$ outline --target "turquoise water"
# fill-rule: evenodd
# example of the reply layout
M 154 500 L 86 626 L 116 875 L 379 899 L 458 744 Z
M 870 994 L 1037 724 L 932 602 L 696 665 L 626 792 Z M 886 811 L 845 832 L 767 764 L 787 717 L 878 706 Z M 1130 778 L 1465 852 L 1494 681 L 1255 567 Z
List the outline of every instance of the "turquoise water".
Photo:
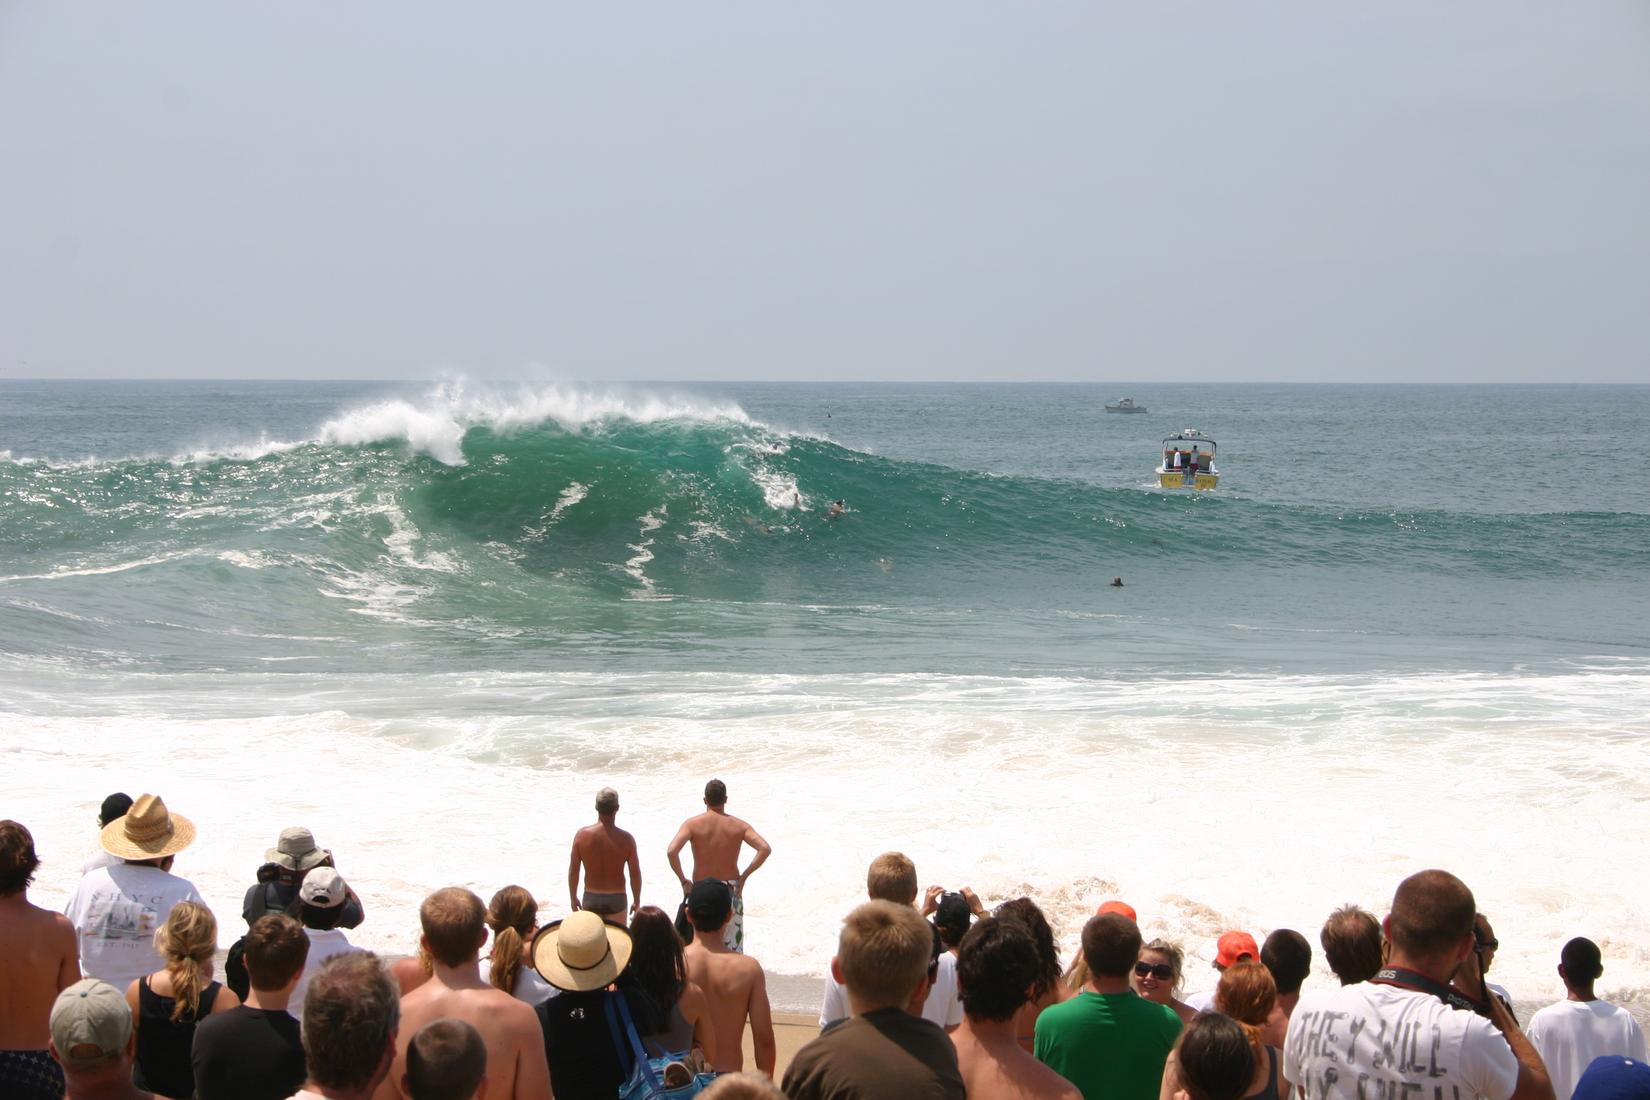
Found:
M 558 390 L 429 393 L 363 384 L 37 383 L 0 386 L 0 628 L 12 658 L 163 671 L 260 669 L 275 657 L 303 669 L 601 668 L 1144 674 L 1181 660 L 1218 672 L 1530 667 L 1575 659 L 1646 656 L 1650 579 L 1650 488 L 1631 429 L 1650 426 L 1650 387 L 1131 386 L 1148 415 L 1100 415 L 1119 387 L 735 385 L 619 394 L 591 415 L 590 395 Z M 1189 425 L 1220 441 L 1221 490 L 1198 498 L 1151 488 L 1160 437 Z M 837 497 L 850 511 L 830 524 L 820 514 Z
M 436 885 L 525 883 L 555 911 L 569 836 L 600 785 L 620 787 L 649 883 L 670 883 L 663 846 L 713 773 L 777 851 L 750 894 L 749 940 L 772 971 L 817 976 L 872 855 L 897 845 L 914 855 L 925 880 L 1043 902 L 1068 949 L 1098 900 L 1122 895 L 1141 909 L 1146 933 L 1183 940 L 1198 974 L 1223 927 L 1308 929 L 1349 899 L 1379 912 L 1403 873 L 1442 863 L 1474 885 L 1504 944 L 1496 971 L 1522 1000 L 1543 997 L 1560 943 L 1578 933 L 1606 943 L 1612 989 L 1650 998 L 1650 892 L 1619 870 L 1650 829 L 1650 491 L 1641 463 L 1650 387 L 713 385 L 677 387 L 0 382 L 0 747 L 13 815 L 51 852 L 37 892 L 66 899 L 96 802 L 111 789 L 157 790 L 203 825 L 188 871 L 213 905 L 232 912 L 257 857 L 285 824 L 310 825 L 372 902 L 360 943 L 410 951 L 419 899 Z M 1219 441 L 1220 489 L 1198 496 L 1157 490 L 1152 473 L 1164 436 L 1192 426 Z M 1152 411 L 1108 417 L 1100 406 L 1127 393 Z

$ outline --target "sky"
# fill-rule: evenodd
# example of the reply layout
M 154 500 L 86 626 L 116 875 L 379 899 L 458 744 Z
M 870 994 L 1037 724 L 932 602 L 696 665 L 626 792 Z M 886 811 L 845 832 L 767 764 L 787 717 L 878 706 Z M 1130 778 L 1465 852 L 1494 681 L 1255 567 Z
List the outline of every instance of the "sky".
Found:
M 0 378 L 560 378 L 584 380 L 857 380 L 1635 382 L 1650 380 L 1650 6 L 1640 2 L 1325 2 L 904 2 L 636 4 L 350 2 L 346 4 L 12 0 L 0 5 Z

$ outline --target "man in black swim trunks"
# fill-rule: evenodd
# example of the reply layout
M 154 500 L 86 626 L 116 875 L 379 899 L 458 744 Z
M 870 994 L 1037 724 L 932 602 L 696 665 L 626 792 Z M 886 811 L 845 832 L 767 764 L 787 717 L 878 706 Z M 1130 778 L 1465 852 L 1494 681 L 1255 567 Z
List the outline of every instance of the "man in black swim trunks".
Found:
M 615 824 L 619 803 L 618 793 L 612 788 L 603 788 L 597 795 L 595 806 L 599 822 L 580 829 L 573 840 L 568 877 L 570 904 L 573 911 L 588 910 L 621 925 L 627 924 L 628 918 L 640 905 L 641 876 L 637 846 L 633 836 Z M 628 868 L 632 901 L 628 908 L 625 890 L 625 873 Z M 581 868 L 584 880 L 584 894 L 578 893 Z

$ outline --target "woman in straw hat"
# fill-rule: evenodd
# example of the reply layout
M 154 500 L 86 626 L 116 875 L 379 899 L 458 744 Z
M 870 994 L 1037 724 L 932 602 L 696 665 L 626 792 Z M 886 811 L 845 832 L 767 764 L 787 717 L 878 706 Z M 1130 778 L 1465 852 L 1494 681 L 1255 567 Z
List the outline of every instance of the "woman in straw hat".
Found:
M 196 1023 L 207 1015 L 232 1009 L 240 1003 L 235 994 L 213 979 L 213 960 L 216 950 L 217 922 L 207 906 L 193 902 L 180 902 L 154 936 L 155 946 L 166 959 L 165 968 L 131 983 L 125 994 L 132 1011 L 137 1039 L 133 1083 L 164 1097 L 186 1100 L 194 1095 L 194 1076 L 190 1059 Z
M 632 1019 L 650 1010 L 645 996 L 633 986 L 627 973 L 633 950 L 631 935 L 625 928 L 604 921 L 592 911 L 584 910 L 542 928 L 532 941 L 533 968 L 561 993 L 535 1007 L 545 1037 L 546 1053 L 551 1067 L 553 1094 L 560 1100 L 578 1100 L 582 1097 L 613 1097 L 625 1079 L 624 1064 L 607 1020 L 608 999 L 621 997 Z
M 97 978 L 122 990 L 139 978 L 164 968 L 165 960 L 152 943 L 155 934 L 176 904 L 186 901 L 201 903 L 203 899 L 190 881 L 171 873 L 174 856 L 194 842 L 196 826 L 184 816 L 170 812 L 160 797 L 143 793 L 125 814 L 104 827 L 100 839 L 101 847 L 120 862 L 108 867 L 97 868 L 84 875 L 66 911 L 80 938 L 82 968 L 87 977 Z

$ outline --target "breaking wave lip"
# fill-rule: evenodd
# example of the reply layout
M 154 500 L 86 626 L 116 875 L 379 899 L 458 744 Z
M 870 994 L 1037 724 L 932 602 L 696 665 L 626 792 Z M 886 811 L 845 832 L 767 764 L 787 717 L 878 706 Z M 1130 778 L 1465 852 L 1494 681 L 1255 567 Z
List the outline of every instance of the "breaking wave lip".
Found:
M 675 393 L 563 383 L 519 387 L 513 390 L 474 386 L 461 379 L 440 383 L 416 399 L 390 397 L 342 413 L 324 422 L 310 439 L 259 438 L 256 442 L 192 449 L 171 454 L 153 453 L 106 459 L 95 455 L 66 461 L 40 459 L 0 449 L 0 463 L 70 469 L 134 461 L 165 461 L 177 466 L 225 461 L 252 462 L 312 445 L 358 446 L 398 441 L 449 466 L 465 465 L 462 443 L 470 428 L 483 427 L 507 431 L 552 422 L 571 430 L 588 430 L 613 421 L 649 424 L 672 420 L 731 423 L 748 427 L 764 427 L 735 402 L 708 400 Z
M 643 424 L 674 420 L 721 421 L 756 427 L 756 422 L 735 403 L 708 402 L 690 397 L 613 389 L 599 390 L 561 384 L 521 389 L 510 395 L 491 390 L 473 392 L 461 381 L 440 384 L 417 403 L 401 398 L 378 402 L 336 417 L 320 427 L 318 443 L 357 445 L 399 440 L 449 466 L 465 465 L 461 444 L 468 429 L 479 426 L 507 430 L 551 422 L 581 431 L 609 421 L 623 420 Z

